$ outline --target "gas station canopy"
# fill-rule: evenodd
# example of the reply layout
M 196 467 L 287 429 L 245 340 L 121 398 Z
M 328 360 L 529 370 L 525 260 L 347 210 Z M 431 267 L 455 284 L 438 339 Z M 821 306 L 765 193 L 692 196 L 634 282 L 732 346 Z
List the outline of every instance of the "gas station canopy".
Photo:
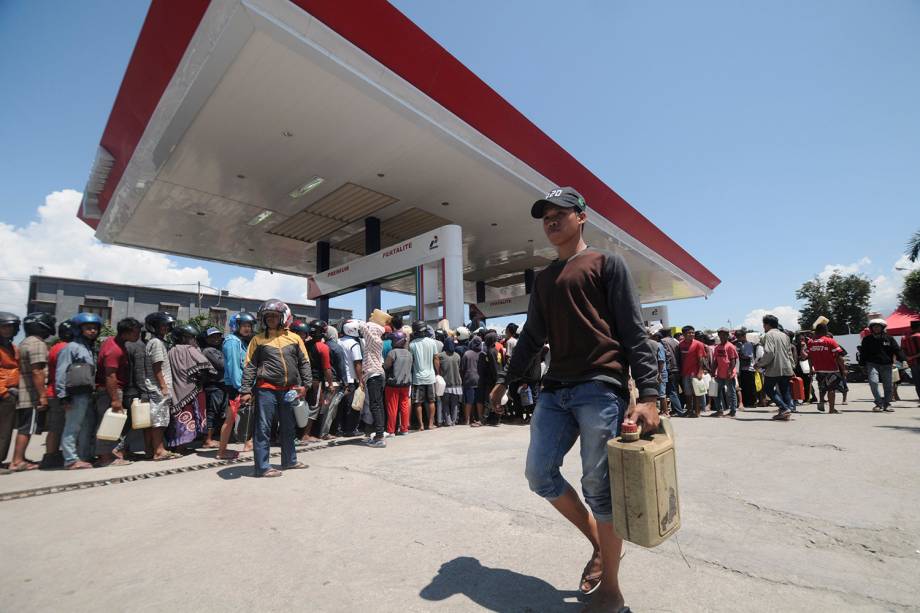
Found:
M 451 223 L 462 227 L 464 300 L 476 303 L 476 281 L 485 282 L 487 300 L 523 295 L 525 269 L 540 270 L 555 254 L 529 210 L 532 202 L 554 187 L 571 184 L 583 194 L 590 208 L 585 233 L 589 245 L 622 253 L 631 268 L 644 303 L 708 295 L 720 280 L 573 158 L 394 7 L 385 1 L 335 2 L 309 0 L 153 0 L 106 127 L 79 214 L 107 242 L 305 276 L 317 271 L 317 243 L 329 243 L 332 268 L 365 255 L 365 219 L 379 219 L 381 249 Z M 383 289 L 412 292 L 411 279 L 383 280 Z

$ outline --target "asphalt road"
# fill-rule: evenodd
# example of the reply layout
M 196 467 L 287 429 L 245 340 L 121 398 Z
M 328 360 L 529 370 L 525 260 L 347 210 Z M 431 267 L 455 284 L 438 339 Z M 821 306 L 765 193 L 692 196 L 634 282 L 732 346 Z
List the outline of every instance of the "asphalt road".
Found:
M 0 476 L 0 611 L 220 611 L 256 608 L 263 611 L 578 611 L 577 580 L 590 552 L 587 543 L 544 501 L 529 492 L 522 474 L 529 429 L 506 425 L 498 429 L 455 427 L 388 440 L 386 450 L 345 443 L 300 454 L 311 467 L 276 479 L 253 479 L 251 463 L 212 466 L 214 458 L 193 455 L 171 463 L 136 462 L 133 466 L 72 472 L 48 471 Z M 915 401 L 896 403 L 896 414 L 872 414 L 866 385 L 855 385 L 844 416 L 821 415 L 810 405 L 789 423 L 773 423 L 767 410 L 743 412 L 737 420 L 676 420 L 683 526 L 677 537 L 650 551 L 628 544 L 621 575 L 627 601 L 635 611 L 920 611 L 920 409 Z M 194 465 L 203 469 L 122 482 L 121 477 Z M 563 471 L 577 487 L 580 466 L 576 449 Z M 68 491 L 68 483 L 113 480 L 110 484 Z

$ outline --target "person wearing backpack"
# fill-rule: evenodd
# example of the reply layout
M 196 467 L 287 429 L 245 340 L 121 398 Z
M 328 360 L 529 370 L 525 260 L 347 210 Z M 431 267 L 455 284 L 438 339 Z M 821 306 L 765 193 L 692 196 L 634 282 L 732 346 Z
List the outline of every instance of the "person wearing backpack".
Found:
M 680 351 L 679 342 L 673 338 L 670 328 L 661 328 L 658 332 L 660 338 L 660 342 L 665 352 L 666 361 L 667 377 L 665 383 L 665 392 L 668 402 L 670 415 L 682 416 L 686 413 L 679 394 L 680 374 Z
M 95 424 L 94 397 L 96 368 L 95 343 L 102 328 L 102 321 L 99 316 L 91 313 L 80 313 L 72 318 L 74 339 L 58 354 L 55 378 L 55 394 L 60 399 L 65 411 L 65 423 L 61 441 L 61 446 L 65 468 L 73 470 L 92 468 L 93 451 L 92 442 Z

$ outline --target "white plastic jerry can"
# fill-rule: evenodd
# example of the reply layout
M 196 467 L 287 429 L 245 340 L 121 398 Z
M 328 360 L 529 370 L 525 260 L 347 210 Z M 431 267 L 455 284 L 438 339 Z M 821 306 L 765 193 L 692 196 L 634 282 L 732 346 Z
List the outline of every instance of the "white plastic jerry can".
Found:
M 299 428 L 302 428 L 306 426 L 308 422 L 308 412 L 309 406 L 306 400 L 299 400 L 293 404 L 293 411 L 296 423 Z
M 134 399 L 131 405 L 131 411 L 132 429 L 136 430 L 149 428 L 152 424 L 150 408 L 150 402 L 142 402 L 138 399 Z
M 97 430 L 96 438 L 100 440 L 113 441 L 119 440 L 124 426 L 127 420 L 127 414 L 125 411 L 119 412 L 115 412 L 110 408 L 106 410 Z

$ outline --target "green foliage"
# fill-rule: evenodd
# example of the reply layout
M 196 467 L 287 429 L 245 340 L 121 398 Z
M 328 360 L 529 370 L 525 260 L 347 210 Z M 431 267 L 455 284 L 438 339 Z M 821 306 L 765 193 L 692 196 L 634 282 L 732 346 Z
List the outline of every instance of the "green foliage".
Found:
M 208 314 L 201 314 L 186 320 L 180 320 L 176 323 L 180 325 L 187 323 L 191 324 L 196 327 L 199 331 L 203 331 L 214 324 Z
M 920 254 L 920 229 L 912 235 L 907 244 L 906 254 L 911 262 L 916 262 Z
M 835 273 L 828 278 L 826 282 L 816 277 L 804 283 L 796 293 L 796 298 L 805 302 L 800 315 L 799 324 L 802 329 L 810 329 L 817 318 L 821 315 L 827 316 L 831 322 L 827 325 L 832 334 L 841 334 L 856 333 L 864 328 L 868 321 L 868 313 L 873 282 L 858 274 L 840 275 Z
M 899 296 L 900 302 L 905 306 L 912 310 L 920 312 L 920 269 L 916 269 L 905 276 L 902 290 Z

